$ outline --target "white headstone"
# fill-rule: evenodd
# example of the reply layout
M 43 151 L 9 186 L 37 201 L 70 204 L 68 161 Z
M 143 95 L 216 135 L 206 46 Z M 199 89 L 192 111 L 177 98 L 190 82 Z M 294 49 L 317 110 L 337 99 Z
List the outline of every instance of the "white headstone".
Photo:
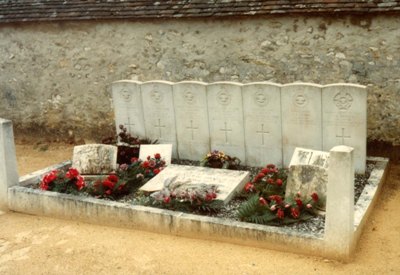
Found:
M 85 145 L 74 146 L 73 154 L 72 167 L 76 168 L 81 174 L 88 175 L 107 174 L 113 171 L 117 168 L 117 147 L 112 145 L 98 144 L 89 144 Z
M 326 207 L 325 230 L 324 238 L 327 244 L 328 252 L 338 256 L 348 257 L 352 253 L 351 249 L 354 248 L 353 242 L 354 232 L 354 154 L 353 148 L 346 146 L 336 146 L 330 150 L 330 161 L 328 175 L 328 179 L 327 194 L 328 198 Z
M 244 123 L 242 101 L 241 86 L 242 85 L 228 82 L 217 82 L 207 86 L 207 93 L 210 134 L 211 150 L 216 150 L 223 151 L 230 156 L 239 158 L 243 163 L 245 160 Z
M 304 147 L 317 150 L 322 150 L 322 126 L 321 103 L 321 86 L 319 85 L 302 83 L 295 83 L 293 84 L 283 85 L 281 89 L 282 109 L 282 132 L 283 154 L 283 163 L 285 167 L 289 165 L 290 160 L 296 147 Z
M 122 125 L 127 128 L 128 132 L 134 136 L 145 137 L 146 135 L 144 124 L 143 115 L 142 101 L 140 87 L 140 82 L 132 81 L 119 81 L 112 83 L 112 93 L 115 116 L 115 120 L 117 133 L 120 133 L 119 125 Z
M 177 143 L 174 105 L 173 98 L 172 84 L 170 82 L 160 81 L 152 81 L 141 84 L 141 86 L 143 105 L 144 120 L 147 137 L 153 140 L 157 139 L 162 144 L 173 144 L 172 155 L 174 158 L 178 158 L 177 149 Z
M 178 82 L 173 87 L 175 112 L 179 158 L 183 159 L 200 160 L 206 153 L 210 151 L 210 144 L 208 120 L 206 87 L 205 83 L 197 82 Z
M 19 178 L 17 170 L 17 164 L 16 155 L 12 122 L 11 121 L 0 118 L 0 209 L 7 210 L 8 208 L 8 188 L 15 185 L 18 185 L 19 181 Z
M 293 165 L 312 165 L 317 166 L 323 168 L 328 168 L 329 164 L 329 152 L 308 149 L 304 148 L 296 147 L 289 165 L 289 167 Z
M 245 171 L 238 171 L 223 169 L 215 169 L 211 168 L 177 165 L 170 165 L 140 188 L 141 191 L 148 192 L 153 192 L 161 190 L 164 186 L 165 181 L 174 177 L 177 176 L 177 180 L 182 181 L 188 181 L 193 184 L 199 184 L 214 185 L 218 187 L 219 191 L 217 194 L 217 199 L 227 203 L 232 199 L 236 192 L 240 192 L 249 180 L 249 172 Z
M 247 84 L 242 87 L 245 133 L 246 165 L 257 166 L 264 166 L 269 163 L 272 163 L 282 167 L 282 140 L 281 117 L 280 85 L 269 83 L 253 83 Z
M 367 125 L 367 92 L 364 86 L 349 84 L 333 84 L 324 86 L 322 95 L 323 127 L 323 150 L 328 150 L 333 147 L 339 145 L 344 145 L 354 147 L 355 167 L 356 172 L 365 173 L 366 159 Z
M 139 159 L 144 160 L 149 156 L 153 158 L 155 154 L 159 153 L 166 163 L 168 166 L 171 162 L 172 148 L 172 144 L 155 144 L 153 145 L 141 145 L 140 148 L 139 155 Z

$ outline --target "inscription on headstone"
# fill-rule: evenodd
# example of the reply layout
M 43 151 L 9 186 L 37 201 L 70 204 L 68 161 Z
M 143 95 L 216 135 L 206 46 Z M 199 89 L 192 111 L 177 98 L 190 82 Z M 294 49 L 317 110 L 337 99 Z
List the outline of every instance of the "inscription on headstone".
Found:
M 140 82 L 130 81 L 117 81 L 112 84 L 112 93 L 115 115 L 115 121 L 118 134 L 120 132 L 119 125 L 122 125 L 127 128 L 128 132 L 136 136 L 144 137 L 146 136 L 144 124 L 143 115 L 142 101 L 140 87 Z
M 200 160 L 210 149 L 207 104 L 206 84 L 199 82 L 182 82 L 174 84 L 173 88 L 176 121 L 179 157 L 183 159 Z
M 253 83 L 242 86 L 244 116 L 245 124 L 244 130 L 245 134 L 246 162 L 248 165 L 259 166 L 264 166 L 269 163 L 273 163 L 279 166 L 282 166 L 282 145 L 281 116 L 280 85 L 269 83 Z
M 323 90 L 322 105 L 323 117 L 323 150 L 329 150 L 333 147 L 339 145 L 346 145 L 354 148 L 355 164 L 355 168 L 356 172 L 364 173 L 366 163 L 367 117 L 367 93 L 364 86 L 349 84 L 333 84 L 324 86 Z
M 157 139 L 161 143 L 172 144 L 173 146 L 172 153 L 173 157 L 178 157 L 177 152 L 177 145 L 175 121 L 175 112 L 174 107 L 172 87 L 171 83 L 163 81 L 150 81 L 142 84 L 141 89 L 142 93 L 143 105 L 144 121 L 147 137 L 151 139 Z
M 296 165 L 312 165 L 327 169 L 329 166 L 329 152 L 320 151 L 302 148 L 297 147 L 294 152 L 289 166 Z
M 321 86 L 319 85 L 300 83 L 283 85 L 281 89 L 282 107 L 282 132 L 283 154 L 283 162 L 284 166 L 288 166 L 295 147 L 304 147 L 318 150 L 322 150 L 322 129 L 321 106 Z
M 220 82 L 208 85 L 207 90 L 208 110 L 211 147 L 212 150 L 220 150 L 233 157 L 237 157 L 243 162 L 245 162 L 245 157 L 244 126 L 242 100 L 241 85 L 227 82 Z

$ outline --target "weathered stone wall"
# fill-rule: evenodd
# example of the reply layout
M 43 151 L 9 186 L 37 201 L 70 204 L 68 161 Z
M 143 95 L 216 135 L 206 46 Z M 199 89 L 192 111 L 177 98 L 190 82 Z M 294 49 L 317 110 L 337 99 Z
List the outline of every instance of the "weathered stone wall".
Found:
M 16 134 L 26 132 L 63 137 L 83 137 L 100 138 L 114 129 L 114 123 L 109 84 L 115 80 L 130 79 L 145 81 L 158 79 L 173 81 L 189 80 L 250 82 L 255 81 L 271 81 L 281 83 L 300 81 L 324 84 L 338 82 L 357 83 L 369 86 L 368 107 L 368 135 L 370 139 L 379 139 L 396 144 L 400 143 L 400 78 L 400 17 L 386 15 L 373 17 L 297 17 L 293 16 L 216 20 L 168 20 L 137 22 L 120 21 L 52 23 L 25 23 L 17 25 L 0 24 L 0 116 L 14 121 Z

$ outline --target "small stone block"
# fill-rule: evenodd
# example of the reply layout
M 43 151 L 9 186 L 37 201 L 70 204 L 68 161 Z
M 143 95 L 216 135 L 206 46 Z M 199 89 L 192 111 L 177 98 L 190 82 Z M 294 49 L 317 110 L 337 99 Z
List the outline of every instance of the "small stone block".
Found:
M 90 144 L 86 145 L 74 146 L 73 156 L 72 167 L 76 168 L 81 174 L 88 174 L 92 175 L 101 174 L 107 174 L 116 169 L 117 167 L 117 147 L 112 145 L 96 144 Z
M 166 165 L 167 165 L 171 164 L 172 152 L 172 144 L 157 144 L 153 145 L 141 145 L 140 148 L 139 155 L 139 159 L 144 160 L 149 156 L 153 158 L 156 153 L 159 153 L 166 163 Z
M 217 169 L 201 167 L 178 165 L 170 165 L 139 189 L 145 192 L 154 192 L 162 189 L 166 180 L 177 176 L 177 180 L 182 181 L 189 181 L 194 184 L 199 184 L 214 185 L 218 187 L 217 199 L 222 201 L 226 204 L 232 199 L 236 192 L 241 191 L 248 180 L 249 182 L 249 172 L 245 171 L 230 170 L 224 169 Z
M 329 165 L 329 152 L 320 151 L 316 150 L 308 149 L 304 148 L 296 147 L 291 160 L 290 163 L 289 167 L 293 165 L 312 165 L 327 169 Z

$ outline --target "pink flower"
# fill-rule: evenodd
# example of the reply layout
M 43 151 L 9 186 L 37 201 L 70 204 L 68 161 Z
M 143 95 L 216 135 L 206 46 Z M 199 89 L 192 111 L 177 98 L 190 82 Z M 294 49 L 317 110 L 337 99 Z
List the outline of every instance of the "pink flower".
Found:
M 71 180 L 78 177 L 79 175 L 79 173 L 77 169 L 73 168 L 69 168 L 69 169 L 65 176 L 67 177 L 65 178 L 71 179 Z
M 307 204 L 306 206 L 309 210 L 310 208 L 311 210 L 312 206 L 311 204 Z
M 271 211 L 275 211 L 276 209 L 276 205 L 275 204 L 271 206 L 270 209 Z

